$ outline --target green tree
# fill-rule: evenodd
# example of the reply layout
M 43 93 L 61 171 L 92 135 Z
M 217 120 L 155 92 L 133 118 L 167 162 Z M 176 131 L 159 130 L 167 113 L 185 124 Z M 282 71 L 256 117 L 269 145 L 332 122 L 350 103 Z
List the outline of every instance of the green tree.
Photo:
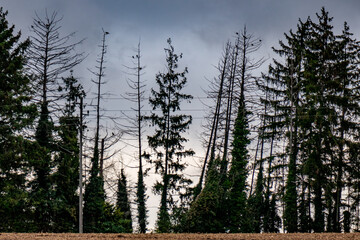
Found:
M 156 82 L 159 88 L 158 92 L 152 88 L 152 97 L 150 97 L 150 104 L 154 110 L 160 109 L 161 114 L 152 113 L 151 116 L 145 117 L 156 127 L 154 136 L 148 136 L 148 140 L 149 146 L 156 152 L 156 159 L 151 161 L 155 164 L 155 169 L 162 177 L 162 182 L 157 182 L 154 188 L 156 193 L 161 193 L 160 209 L 158 214 L 157 227 L 157 232 L 169 232 L 171 228 L 171 224 L 169 212 L 170 208 L 174 205 L 174 200 L 171 193 L 177 192 L 181 195 L 182 188 L 191 182 L 180 173 L 185 169 L 185 165 L 181 160 L 185 157 L 193 155 L 195 151 L 184 149 L 183 143 L 188 140 L 180 135 L 187 130 L 192 121 L 192 117 L 184 114 L 176 114 L 175 112 L 179 110 L 181 101 L 186 100 L 191 100 L 192 96 L 180 92 L 185 85 L 187 81 L 186 75 L 187 69 L 182 72 L 175 72 L 178 67 L 178 62 L 182 55 L 175 55 L 174 48 L 171 44 L 171 39 L 168 39 L 169 48 L 165 48 L 167 65 L 167 73 L 160 73 L 156 75 Z
M 354 169 L 350 165 L 356 165 L 358 161 L 353 161 L 352 157 L 347 157 L 349 150 L 355 146 L 357 147 L 358 142 L 356 141 L 358 129 L 358 121 L 360 112 L 356 109 L 360 108 L 359 103 L 360 93 L 357 87 L 360 83 L 359 72 L 359 60 L 360 46 L 357 40 L 353 38 L 349 25 L 345 21 L 341 36 L 337 36 L 337 52 L 336 50 L 337 59 L 335 65 L 337 76 L 335 79 L 336 87 L 337 92 L 336 92 L 335 96 L 338 108 L 338 120 L 336 123 L 335 134 L 336 138 L 335 142 L 337 156 L 334 162 L 334 171 L 335 178 L 334 183 L 335 189 L 333 211 L 332 231 L 341 232 L 341 209 L 344 205 L 342 197 L 346 183 L 343 177 Z M 346 218 L 348 213 L 344 212 L 344 232 L 345 230 Z
M 106 43 L 105 45 L 106 35 L 110 33 L 103 31 L 103 35 L 102 40 L 100 60 L 98 60 L 99 65 L 98 68 L 99 72 L 94 74 L 98 79 L 97 81 L 93 81 L 97 86 L 97 96 L 96 113 L 97 111 L 96 120 L 96 128 L 95 132 L 94 145 L 93 156 L 91 160 L 91 164 L 90 176 L 89 181 L 85 188 L 84 203 L 84 232 L 102 232 L 102 226 L 101 222 L 105 215 L 105 209 L 109 210 L 105 202 L 105 197 L 104 182 L 103 177 L 100 173 L 101 170 L 99 161 L 100 159 L 99 143 L 100 125 L 100 107 L 101 91 L 102 79 L 104 75 L 104 59 L 107 48 Z
M 221 165 L 220 157 L 218 157 L 213 160 L 209 162 L 208 169 L 206 173 L 205 182 L 204 187 L 192 204 L 189 210 L 186 215 L 186 222 L 183 228 L 185 232 L 217 233 L 224 232 L 225 224 L 224 219 L 220 218 L 220 211 L 225 210 L 220 207 L 221 205 L 220 201 L 221 201 L 224 190 L 220 183 L 221 176 L 220 173 L 220 163 Z
M 123 213 L 123 217 L 124 221 L 123 227 L 125 230 L 125 232 L 131 233 L 132 231 L 132 222 L 130 204 L 128 197 L 127 181 L 123 169 L 121 169 L 121 175 L 119 179 L 118 180 L 118 185 L 117 196 L 116 209 L 121 212 Z
M 30 86 L 30 78 L 25 73 L 26 58 L 24 52 L 28 47 L 30 42 L 27 40 L 20 42 L 21 33 L 14 34 L 15 25 L 10 26 L 6 18 L 8 12 L 0 8 L 0 93 L 0 195 L 0 231 L 16 231 L 21 232 L 31 230 L 28 225 L 29 220 L 28 195 L 26 185 L 26 178 L 29 171 L 29 154 L 32 150 L 33 144 L 26 139 L 26 135 L 23 131 L 31 125 L 36 115 L 36 107 L 30 103 L 32 96 L 32 92 Z
M 246 107 L 246 95 L 245 86 L 249 84 L 250 80 L 253 76 L 251 72 L 260 67 L 263 62 L 262 59 L 255 61 L 250 57 L 252 53 L 256 52 L 261 46 L 261 40 L 248 33 L 245 25 L 243 32 L 237 34 L 233 55 L 234 60 L 232 62 L 233 66 L 231 75 L 234 82 L 239 77 L 239 97 L 234 99 L 235 105 L 238 107 L 233 130 L 232 151 L 231 167 L 228 173 L 228 177 L 229 187 L 226 199 L 228 207 L 228 216 L 229 222 L 227 228 L 232 232 L 244 232 L 249 231 L 249 222 L 246 213 L 246 208 L 247 198 L 246 191 L 248 172 L 247 168 L 248 162 L 248 150 L 247 148 L 250 143 L 249 135 L 250 133 L 249 128 L 248 117 L 249 113 Z M 237 72 L 241 73 L 237 77 Z M 237 91 L 233 87 L 232 91 Z
M 249 213 L 251 217 L 250 216 L 250 220 L 251 232 L 259 233 L 262 232 L 263 228 L 264 208 L 264 183 L 263 172 L 264 170 L 262 161 L 260 159 L 260 164 L 256 181 L 255 191 L 253 195 L 249 196 L 247 213 Z
M 245 209 L 247 200 L 246 191 L 246 181 L 248 174 L 247 175 L 248 153 L 247 146 L 250 142 L 248 136 L 250 132 L 248 128 L 247 112 L 246 111 L 244 100 L 245 99 L 241 98 L 238 111 L 238 115 L 235 121 L 234 138 L 232 144 L 233 147 L 232 152 L 232 162 L 229 174 L 230 187 L 229 192 L 228 200 L 229 210 L 229 226 L 230 232 L 242 232 L 247 229 L 247 218 L 245 214 Z
M 333 145 L 334 147 L 334 133 L 332 129 L 334 125 L 334 121 L 337 117 L 332 104 L 334 104 L 332 95 L 336 85 L 333 76 L 336 76 L 335 69 L 333 64 L 336 57 L 335 52 L 335 37 L 330 24 L 332 20 L 323 7 L 320 14 L 317 14 L 318 22 L 310 21 L 310 37 L 307 42 L 306 55 L 306 64 L 304 67 L 304 97 L 307 101 L 303 103 L 303 109 L 302 115 L 306 116 L 300 124 L 303 129 L 304 139 L 301 146 L 304 152 L 307 153 L 306 164 L 309 165 L 307 173 L 312 183 L 314 196 L 313 200 L 314 206 L 314 222 L 313 226 L 315 232 L 323 232 L 325 227 L 324 211 L 326 206 L 324 202 L 324 196 L 328 202 L 331 201 L 331 195 L 322 193 L 328 193 L 327 185 L 330 183 L 326 180 L 329 176 L 332 163 L 334 156 Z M 332 216 L 331 209 L 327 216 Z M 328 218 L 329 222 L 333 221 Z
M 78 218 L 77 219 L 78 198 L 77 191 L 79 183 L 79 156 L 78 131 L 80 126 L 79 117 L 75 115 L 76 110 L 79 98 L 85 97 L 81 85 L 77 83 L 77 79 L 72 76 L 63 79 L 64 83 L 64 91 L 63 95 L 66 102 L 63 115 L 59 119 L 60 124 L 56 130 L 61 140 L 57 142 L 57 148 L 59 153 L 55 158 L 55 162 L 57 169 L 53 175 L 55 187 L 55 197 L 54 222 L 53 231 L 58 232 L 75 232 Z

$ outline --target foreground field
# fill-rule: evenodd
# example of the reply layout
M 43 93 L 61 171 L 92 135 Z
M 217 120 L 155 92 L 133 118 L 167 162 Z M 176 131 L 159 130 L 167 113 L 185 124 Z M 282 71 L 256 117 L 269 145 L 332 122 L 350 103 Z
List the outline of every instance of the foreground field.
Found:
M 174 240 L 217 240 L 221 239 L 228 240 L 265 240 L 269 239 L 284 240 L 332 240 L 360 239 L 360 233 L 350 233 L 344 234 L 332 233 L 310 234 L 70 234 L 34 233 L 30 234 L 18 233 L 0 233 L 0 240 L 25 240 L 29 239 L 42 240 L 89 240 L 112 240 L 116 239 L 127 240 L 136 240 L 140 239 L 151 240 L 163 240 L 167 239 Z

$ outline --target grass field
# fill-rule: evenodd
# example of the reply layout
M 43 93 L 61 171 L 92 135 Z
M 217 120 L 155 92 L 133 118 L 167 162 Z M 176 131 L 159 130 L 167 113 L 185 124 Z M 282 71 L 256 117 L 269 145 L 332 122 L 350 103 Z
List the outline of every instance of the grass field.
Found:
M 174 240 L 218 240 L 222 239 L 227 240 L 265 240 L 269 239 L 284 240 L 301 240 L 305 239 L 308 240 L 335 240 L 360 239 L 360 233 L 352 233 L 342 234 L 336 233 L 302 234 L 70 234 L 64 233 L 60 234 L 46 233 L 34 233 L 30 234 L 22 233 L 0 233 L 0 240 L 25 240 L 29 239 L 40 240 L 88 240 L 112 240 L 116 239 L 125 240 L 135 240 L 139 239 L 152 240 L 163 240 L 167 239 Z

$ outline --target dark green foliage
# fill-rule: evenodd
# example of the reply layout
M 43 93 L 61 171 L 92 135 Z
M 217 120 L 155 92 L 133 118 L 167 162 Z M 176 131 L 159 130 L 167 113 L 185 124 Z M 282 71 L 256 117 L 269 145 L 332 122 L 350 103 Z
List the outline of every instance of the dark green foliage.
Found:
M 247 211 L 249 215 L 250 213 L 250 224 L 251 232 L 258 233 L 262 232 L 263 228 L 263 220 L 265 212 L 264 211 L 264 185 L 263 170 L 264 172 L 263 164 L 264 163 L 260 162 L 260 166 L 258 172 L 256 183 L 255 191 L 253 195 L 249 197 L 248 201 L 248 205 L 249 209 Z
M 157 229 L 158 232 L 169 232 L 171 229 L 170 213 L 169 212 L 175 203 L 172 194 L 179 193 L 181 198 L 183 187 L 191 183 L 191 181 L 180 174 L 185 168 L 185 164 L 181 162 L 182 158 L 195 154 L 192 150 L 185 150 L 183 144 L 187 139 L 181 136 L 189 127 L 192 121 L 192 117 L 184 114 L 176 114 L 175 112 L 179 110 L 181 101 L 186 100 L 191 100 L 192 96 L 180 92 L 185 85 L 187 81 L 186 75 L 187 69 L 182 72 L 175 72 L 178 67 L 178 62 L 182 55 L 178 55 L 174 53 L 174 49 L 169 38 L 168 40 L 169 48 L 165 48 L 167 65 L 167 73 L 160 73 L 156 75 L 156 82 L 159 88 L 158 92 L 152 88 L 152 97 L 150 97 L 150 104 L 154 110 L 160 110 L 161 114 L 152 113 L 152 115 L 144 118 L 151 121 L 152 125 L 156 127 L 154 136 L 148 136 L 148 140 L 149 146 L 156 152 L 156 159 L 151 161 L 155 166 L 155 171 L 162 176 L 162 182 L 157 182 L 154 188 L 155 192 L 161 195 L 160 209 L 158 214 Z
M 311 232 L 312 225 L 312 219 L 310 215 L 309 208 L 310 205 L 309 198 L 308 196 L 310 191 L 304 186 L 303 187 L 302 192 L 300 195 L 299 215 L 299 231 L 302 232 Z M 305 183 L 302 184 L 305 185 Z M 308 193 L 306 192 L 307 190 L 308 192 Z
M 191 206 L 187 214 L 186 225 L 185 227 L 187 232 L 191 232 L 214 233 L 224 232 L 225 222 L 220 217 L 220 211 L 225 210 L 221 206 L 220 202 L 223 194 L 223 188 L 220 184 L 220 159 L 219 157 L 209 162 L 208 169 L 206 176 L 204 188 L 194 201 Z
M 228 229 L 229 227 L 230 232 L 242 232 L 247 231 L 248 227 L 247 217 L 245 213 L 247 199 L 246 192 L 246 181 L 248 174 L 247 166 L 248 162 L 248 153 L 247 146 L 250 142 L 249 138 L 248 136 L 250 132 L 248 128 L 247 112 L 246 111 L 244 100 L 242 100 L 239 104 L 238 114 L 235 120 L 234 133 L 233 132 L 234 138 L 232 144 L 232 158 L 231 167 L 228 175 L 230 186 L 227 203 L 229 211 L 229 224 Z
M 332 120 L 334 112 L 330 106 L 331 92 L 333 85 L 332 71 L 334 70 L 331 65 L 335 58 L 334 51 L 334 45 L 335 37 L 332 31 L 332 26 L 329 25 L 332 19 L 328 15 L 324 8 L 318 16 L 319 23 L 310 22 L 310 31 L 311 37 L 308 44 L 308 49 L 306 56 L 308 64 L 305 65 L 304 82 L 306 86 L 304 93 L 308 100 L 306 104 L 306 112 L 304 112 L 308 117 L 308 121 L 312 121 L 313 125 L 311 129 L 305 133 L 306 139 L 302 142 L 303 149 L 309 153 L 307 161 L 312 165 L 311 172 L 308 173 L 313 182 L 314 198 L 314 232 L 323 232 L 325 227 L 323 193 L 327 184 L 326 178 L 329 173 L 325 163 L 326 163 L 333 153 L 331 149 L 333 132 L 330 127 L 333 123 Z
M 10 26 L 6 18 L 7 12 L 0 8 L 0 112 L 0 219 L 0 231 L 29 231 L 31 227 L 28 225 L 29 221 L 23 222 L 29 217 L 30 213 L 28 207 L 28 193 L 26 187 L 27 180 L 26 177 L 29 171 L 28 158 L 32 150 L 32 144 L 24 138 L 26 136 L 23 131 L 32 124 L 36 113 L 36 107 L 29 103 L 31 99 L 30 79 L 25 73 L 24 67 L 26 60 L 24 53 L 29 45 L 29 41 L 20 42 L 21 33 L 14 34 L 14 26 Z
M 124 219 L 124 214 L 117 208 L 111 204 L 107 202 L 105 202 L 104 209 L 104 214 L 101 222 L 98 226 L 99 232 L 106 233 L 123 233 L 127 232 L 125 228 L 124 228 L 128 223 L 128 221 Z
M 183 173 L 186 166 L 183 159 L 195 153 L 183 147 L 187 140 L 183 135 L 193 120 L 190 115 L 178 114 L 181 101 L 190 101 L 192 96 L 180 93 L 187 82 L 187 69 L 177 73 L 178 63 L 182 56 L 175 54 L 169 38 L 166 50 L 167 72 L 156 74 L 157 90 L 152 90 L 150 101 L 153 113 L 146 118 L 154 127 L 154 135 L 148 137 L 149 144 L 156 156 L 150 159 L 161 179 L 154 187 L 154 193 L 161 195 L 156 232 L 254 232 L 279 232 L 283 221 L 285 232 L 344 232 L 359 231 L 360 181 L 360 70 L 360 47 L 346 22 L 340 35 L 334 34 L 330 15 L 322 8 L 315 20 L 299 21 L 295 32 L 290 31 L 274 50 L 277 56 L 261 79 L 257 79 L 258 86 L 265 96 L 259 98 L 263 107 L 259 138 L 253 169 L 257 176 L 254 190 L 247 191 L 249 156 L 253 156 L 250 140 L 249 118 L 244 93 L 246 77 L 252 77 L 246 69 L 249 58 L 242 59 L 238 55 L 246 56 L 247 37 L 246 33 L 236 40 L 236 46 L 228 44 L 220 69 L 219 83 L 213 90 L 219 87 L 217 104 L 202 174 L 205 178 L 202 189 L 202 177 L 194 192 L 189 186 L 191 182 Z M 51 38 L 33 42 L 32 50 L 28 50 L 29 41 L 20 42 L 20 33 L 14 35 L 14 26 L 8 26 L 7 13 L 0 10 L 0 232 L 77 232 L 78 218 L 79 151 L 78 142 L 79 120 L 76 111 L 78 98 L 85 95 L 74 77 L 65 78 L 61 90 L 61 98 L 53 102 L 52 97 L 58 94 L 60 76 L 81 61 L 81 54 L 72 55 L 75 44 L 66 45 L 67 36 L 58 42 L 56 32 L 48 31 L 59 22 L 55 13 L 43 21 L 37 17 L 32 28 L 36 34 L 49 32 Z M 133 232 L 127 182 L 123 170 L 118 181 L 116 205 L 106 201 L 103 178 L 101 174 L 99 140 L 100 104 L 105 42 L 104 32 L 98 79 L 97 126 L 89 176 L 86 186 L 84 208 L 85 232 L 128 233 Z M 146 193 L 141 151 L 139 146 L 139 166 L 136 196 L 138 225 L 141 233 L 146 231 Z M 50 44 L 53 48 L 52 57 L 69 56 L 60 66 L 46 58 L 42 51 L 44 44 Z M 30 87 L 32 79 L 38 86 L 40 100 L 38 106 L 31 103 L 36 92 Z M 34 76 L 27 76 L 24 67 L 26 50 Z M 52 106 L 66 106 L 54 115 Z M 143 120 L 138 111 L 138 125 Z M 235 122 L 232 108 L 237 109 Z M 142 70 L 139 61 L 136 69 Z
M 137 198 L 136 198 L 138 205 L 138 220 L 140 233 L 145 233 L 146 231 L 146 226 L 147 212 L 145 204 L 146 194 L 145 195 L 146 189 L 144 183 L 144 175 L 142 171 L 143 170 L 139 170 L 138 175 L 137 195 Z
M 63 90 L 65 91 L 64 96 L 66 103 L 63 115 L 59 121 L 61 125 L 57 128 L 57 132 L 61 140 L 57 144 L 56 146 L 59 153 L 55 159 L 55 163 L 57 167 L 57 171 L 53 175 L 55 187 L 54 225 L 53 228 L 55 232 L 72 232 L 77 231 L 77 223 L 78 219 L 77 215 L 78 203 L 78 196 L 76 192 L 78 188 L 79 180 L 79 158 L 78 131 L 80 126 L 79 117 L 74 115 L 76 110 L 78 99 L 84 96 L 81 85 L 77 84 L 77 80 L 72 76 L 69 77 L 64 79 L 63 78 L 65 86 Z
M 286 189 L 285 195 L 284 198 L 285 206 L 284 219 L 284 224 L 286 228 L 287 231 L 291 233 L 293 232 L 297 232 L 298 227 L 297 224 L 297 215 L 298 217 L 297 208 L 297 199 L 296 178 L 296 163 L 293 157 L 290 158 L 289 167 L 289 171 L 287 176 Z
M 84 232 L 102 232 L 102 220 L 104 216 L 105 206 L 105 197 L 104 184 L 103 180 L 99 175 L 99 153 L 98 149 L 97 144 L 95 146 L 94 155 L 92 159 L 92 165 L 90 173 L 89 183 L 86 185 L 84 199 Z
M 130 205 L 128 197 L 127 182 L 123 169 L 121 171 L 121 175 L 118 181 L 118 188 L 117 195 L 116 210 L 122 212 L 124 221 L 123 227 L 125 231 L 126 232 L 131 233 L 132 231 L 132 222 Z

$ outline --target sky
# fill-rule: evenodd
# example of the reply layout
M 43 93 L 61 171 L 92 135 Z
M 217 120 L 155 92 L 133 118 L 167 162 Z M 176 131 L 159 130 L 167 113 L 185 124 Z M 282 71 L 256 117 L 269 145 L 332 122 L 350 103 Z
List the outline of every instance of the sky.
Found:
M 360 39 L 360 1 L 356 0 L 195 0 L 6 0 L 0 0 L 0 6 L 9 11 L 8 20 L 11 24 L 15 24 L 16 30 L 21 30 L 23 39 L 31 35 L 30 27 L 36 12 L 42 18 L 46 11 L 50 14 L 54 11 L 58 11 L 58 16 L 63 18 L 61 22 L 61 34 L 77 33 L 72 41 L 85 40 L 76 51 L 85 52 L 87 58 L 74 70 L 74 76 L 78 77 L 88 93 L 88 102 L 92 100 L 95 87 L 91 81 L 93 77 L 89 70 L 95 68 L 100 51 L 99 45 L 102 37 L 102 29 L 108 32 L 105 77 L 106 85 L 103 86 L 103 92 L 110 94 L 108 99 L 104 99 L 102 108 L 107 110 L 107 114 L 122 117 L 120 110 L 130 110 L 131 104 L 121 97 L 129 90 L 126 81 L 129 77 L 124 66 L 131 66 L 131 56 L 135 55 L 134 50 L 141 41 L 142 61 L 146 68 L 143 77 L 147 85 L 147 90 L 155 86 L 155 75 L 159 72 L 165 71 L 165 54 L 164 49 L 167 45 L 166 40 L 170 37 L 177 53 L 184 53 L 180 63 L 180 69 L 188 67 L 188 83 L 183 91 L 194 96 L 193 104 L 185 104 L 183 109 L 187 110 L 194 116 L 194 122 L 186 136 L 190 139 L 189 144 L 196 152 L 195 158 L 188 160 L 189 166 L 187 174 L 197 180 L 200 170 L 198 166 L 205 151 L 201 146 L 200 136 L 202 120 L 206 107 L 199 100 L 205 96 L 204 90 L 208 89 L 208 80 L 216 77 L 218 73 L 215 67 L 220 59 L 226 41 L 233 38 L 235 32 L 239 32 L 246 25 L 249 33 L 261 39 L 263 44 L 257 54 L 267 60 L 257 74 L 265 70 L 273 55 L 271 47 L 278 46 L 278 42 L 291 29 L 295 29 L 299 19 L 314 18 L 323 5 L 334 19 L 335 32 L 340 33 L 344 20 L 348 22 L 355 38 Z M 136 163 L 132 158 L 134 149 L 121 143 L 122 150 L 116 157 L 125 166 L 131 187 L 136 185 Z M 156 177 L 151 174 L 147 181 L 148 185 L 149 229 L 154 228 L 159 201 L 151 192 L 151 183 Z M 111 123 L 104 117 L 102 124 L 111 127 Z M 90 126 L 92 120 L 88 118 Z M 123 142 L 127 141 L 124 136 Z

